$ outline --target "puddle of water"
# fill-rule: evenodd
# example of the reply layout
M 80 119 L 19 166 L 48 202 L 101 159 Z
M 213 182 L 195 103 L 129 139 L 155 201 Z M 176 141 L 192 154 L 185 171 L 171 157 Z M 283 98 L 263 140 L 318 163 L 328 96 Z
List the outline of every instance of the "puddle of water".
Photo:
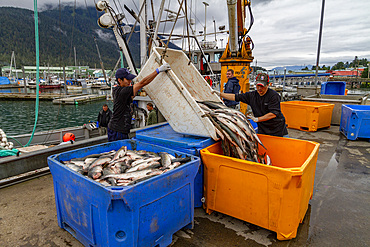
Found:
M 337 153 L 333 153 L 332 157 L 331 158 L 328 163 L 328 165 L 324 168 L 320 181 L 317 183 L 320 184 L 323 182 L 323 183 L 327 184 L 328 180 L 329 182 L 333 176 L 333 172 L 335 172 L 338 166 L 338 161 L 337 163 L 336 157 Z

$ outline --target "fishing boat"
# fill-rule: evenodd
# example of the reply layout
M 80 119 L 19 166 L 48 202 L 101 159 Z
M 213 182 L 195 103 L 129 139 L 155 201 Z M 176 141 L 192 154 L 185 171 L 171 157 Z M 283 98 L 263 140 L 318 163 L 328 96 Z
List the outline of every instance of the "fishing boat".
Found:
M 91 88 L 91 83 L 87 83 L 87 80 L 83 79 L 74 79 L 70 80 L 67 80 L 66 84 L 67 90 L 76 91 L 82 91 L 84 89 Z
M 106 141 L 107 137 L 105 136 L 100 137 L 99 134 L 98 129 L 95 123 L 87 123 L 82 126 L 70 127 L 47 131 L 43 131 L 34 133 L 32 140 L 26 148 L 25 146 L 31 138 L 31 134 L 15 135 L 17 136 L 8 137 L 8 141 L 12 140 L 14 147 L 20 151 L 20 156 L 11 156 L 0 159 L 0 180 L 6 179 L 11 177 L 18 176 L 14 179 L 20 180 L 21 175 L 34 170 L 47 167 L 46 158 L 50 155 L 56 152 L 61 152 L 89 145 L 98 144 Z M 58 145 L 63 143 L 63 136 L 67 133 L 73 133 L 75 136 L 75 143 L 67 145 Z M 3 182 L 8 183 L 9 179 Z M 24 165 L 26 161 L 28 165 Z
M 42 81 L 44 82 L 40 83 L 39 87 L 42 89 L 54 89 L 61 88 L 61 83 L 58 78 L 50 78 L 46 81 Z

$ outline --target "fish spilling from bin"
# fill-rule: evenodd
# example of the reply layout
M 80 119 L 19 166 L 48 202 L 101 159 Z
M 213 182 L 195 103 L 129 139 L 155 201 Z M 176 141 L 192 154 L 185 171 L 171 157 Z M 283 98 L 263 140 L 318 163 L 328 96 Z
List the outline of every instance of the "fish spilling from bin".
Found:
M 109 152 L 89 155 L 82 158 L 75 158 L 68 161 L 62 161 L 62 163 L 71 169 L 96 181 L 105 186 L 129 186 L 150 178 L 164 173 L 170 170 L 174 169 L 191 160 L 191 156 L 183 157 L 175 157 L 172 155 L 165 152 L 156 153 L 143 150 L 128 150 L 126 146 L 122 146 L 118 151 L 113 150 Z
M 272 165 L 270 157 L 266 153 L 260 154 L 259 149 L 261 147 L 265 148 L 256 133 L 254 129 L 244 114 L 237 110 L 226 107 L 223 103 L 208 101 L 198 101 L 198 104 L 205 113 L 202 117 L 208 117 L 214 126 L 217 134 L 221 138 L 223 152 L 226 156 L 238 158 L 268 165 Z

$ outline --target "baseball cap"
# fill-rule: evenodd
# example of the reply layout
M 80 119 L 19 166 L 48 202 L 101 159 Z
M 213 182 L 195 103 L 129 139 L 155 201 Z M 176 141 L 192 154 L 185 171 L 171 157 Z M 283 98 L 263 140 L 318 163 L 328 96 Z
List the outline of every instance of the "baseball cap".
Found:
M 129 80 L 133 80 L 136 76 L 136 75 L 130 73 L 128 69 L 124 68 L 119 68 L 118 70 L 117 68 L 116 75 L 116 79 L 123 78 L 125 78 Z
M 261 73 L 257 75 L 256 80 L 256 85 L 260 85 L 264 87 L 268 85 L 269 83 L 269 78 L 268 74 L 265 73 Z

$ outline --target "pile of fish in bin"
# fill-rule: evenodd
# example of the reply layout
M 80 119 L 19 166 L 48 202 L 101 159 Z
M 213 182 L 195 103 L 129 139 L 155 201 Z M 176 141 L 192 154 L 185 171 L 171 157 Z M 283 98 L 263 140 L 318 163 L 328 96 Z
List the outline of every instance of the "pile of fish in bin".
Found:
M 241 159 L 264 164 L 267 165 L 272 165 L 270 157 L 266 153 L 260 154 L 259 149 L 261 146 L 266 150 L 256 133 L 253 127 L 244 114 L 237 110 L 230 108 L 219 102 L 205 101 L 198 101 L 198 105 L 201 107 L 205 114 L 201 117 L 208 117 L 214 126 L 217 134 L 220 138 L 222 143 L 221 143 L 224 155 L 227 156 Z
M 89 155 L 82 158 L 75 158 L 68 161 L 60 161 L 69 168 L 98 182 L 105 186 L 129 186 L 174 169 L 191 160 L 191 156 L 183 157 L 179 156 L 175 157 L 165 152 L 156 153 L 143 150 L 128 150 L 126 146 L 122 146 L 118 151 L 113 150 L 109 152 Z

